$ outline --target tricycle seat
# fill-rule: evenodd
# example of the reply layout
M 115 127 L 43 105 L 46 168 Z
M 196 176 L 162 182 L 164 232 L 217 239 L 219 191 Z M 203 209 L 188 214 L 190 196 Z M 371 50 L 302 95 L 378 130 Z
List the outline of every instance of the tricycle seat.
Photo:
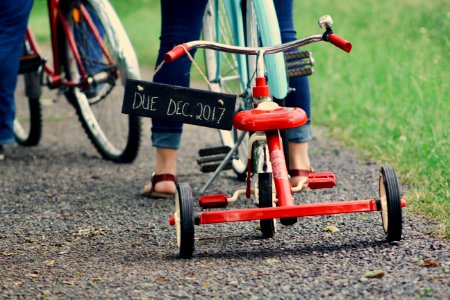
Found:
M 240 111 L 234 117 L 233 122 L 233 126 L 237 129 L 244 131 L 264 131 L 280 129 L 287 129 L 301 126 L 307 123 L 307 115 L 302 109 L 289 107 L 276 107 L 276 108 L 267 110 L 259 109 L 258 108 L 250 110 Z

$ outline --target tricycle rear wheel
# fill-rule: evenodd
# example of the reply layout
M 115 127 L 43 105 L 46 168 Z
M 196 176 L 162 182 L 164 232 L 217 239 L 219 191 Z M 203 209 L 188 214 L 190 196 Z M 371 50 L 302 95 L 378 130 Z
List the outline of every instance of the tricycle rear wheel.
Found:
M 379 192 L 381 208 L 381 212 L 384 231 L 387 235 L 387 241 L 389 242 L 401 240 L 402 226 L 402 212 L 399 186 L 395 170 L 390 166 L 382 166 L 380 171 L 379 184 Z
M 177 192 L 175 196 L 175 206 L 176 208 L 174 218 L 175 216 L 175 225 L 176 229 L 177 243 L 179 250 L 179 256 L 182 258 L 191 258 L 194 250 L 194 222 L 192 205 L 193 201 L 192 193 L 189 184 L 185 183 L 177 184 Z

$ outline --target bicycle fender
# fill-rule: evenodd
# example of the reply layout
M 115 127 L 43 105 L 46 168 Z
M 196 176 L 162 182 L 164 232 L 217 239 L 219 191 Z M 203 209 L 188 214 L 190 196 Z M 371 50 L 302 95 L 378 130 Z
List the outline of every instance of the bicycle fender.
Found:
M 280 31 L 273 0 L 259 0 L 254 2 L 255 11 L 258 23 L 260 29 L 261 39 L 263 46 L 271 46 L 281 44 L 281 38 Z M 268 81 L 271 93 L 275 98 L 282 99 L 286 97 L 288 92 L 288 84 L 285 63 L 283 53 L 272 54 L 265 57 L 266 70 L 268 77 Z
M 140 79 L 140 71 L 137 56 L 134 50 L 127 34 L 115 11 L 108 0 L 88 0 L 97 13 L 104 27 L 109 40 L 115 53 L 112 53 L 113 57 L 117 60 L 121 74 L 122 84 L 125 84 L 127 78 L 136 79 Z

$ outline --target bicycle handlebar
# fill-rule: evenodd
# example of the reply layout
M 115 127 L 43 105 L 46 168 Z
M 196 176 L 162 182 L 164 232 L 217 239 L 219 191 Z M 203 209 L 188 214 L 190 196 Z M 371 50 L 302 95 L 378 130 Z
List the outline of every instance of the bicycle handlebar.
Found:
M 176 46 L 171 50 L 165 54 L 163 59 L 165 63 L 172 62 L 182 56 L 188 51 L 197 48 L 203 48 L 239 54 L 254 55 L 276 53 L 320 41 L 328 41 L 332 44 L 348 53 L 352 50 L 352 45 L 350 42 L 335 34 L 326 32 L 325 34 L 320 34 L 314 35 L 290 42 L 270 47 L 246 47 L 229 45 L 208 41 L 203 41 L 201 40 L 188 42 Z

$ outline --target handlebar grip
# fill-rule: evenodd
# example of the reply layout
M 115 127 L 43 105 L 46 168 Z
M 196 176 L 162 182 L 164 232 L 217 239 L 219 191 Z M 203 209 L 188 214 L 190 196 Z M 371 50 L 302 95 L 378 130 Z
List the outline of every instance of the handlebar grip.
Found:
M 175 46 L 175 47 L 164 55 L 164 62 L 169 63 L 174 61 L 185 54 L 186 53 L 185 50 L 190 50 L 190 48 L 187 43 L 183 43 L 183 44 Z
M 351 51 L 352 47 L 352 43 L 344 39 L 339 36 L 334 34 L 330 34 L 328 37 L 328 41 L 337 47 L 340 48 L 348 53 Z

